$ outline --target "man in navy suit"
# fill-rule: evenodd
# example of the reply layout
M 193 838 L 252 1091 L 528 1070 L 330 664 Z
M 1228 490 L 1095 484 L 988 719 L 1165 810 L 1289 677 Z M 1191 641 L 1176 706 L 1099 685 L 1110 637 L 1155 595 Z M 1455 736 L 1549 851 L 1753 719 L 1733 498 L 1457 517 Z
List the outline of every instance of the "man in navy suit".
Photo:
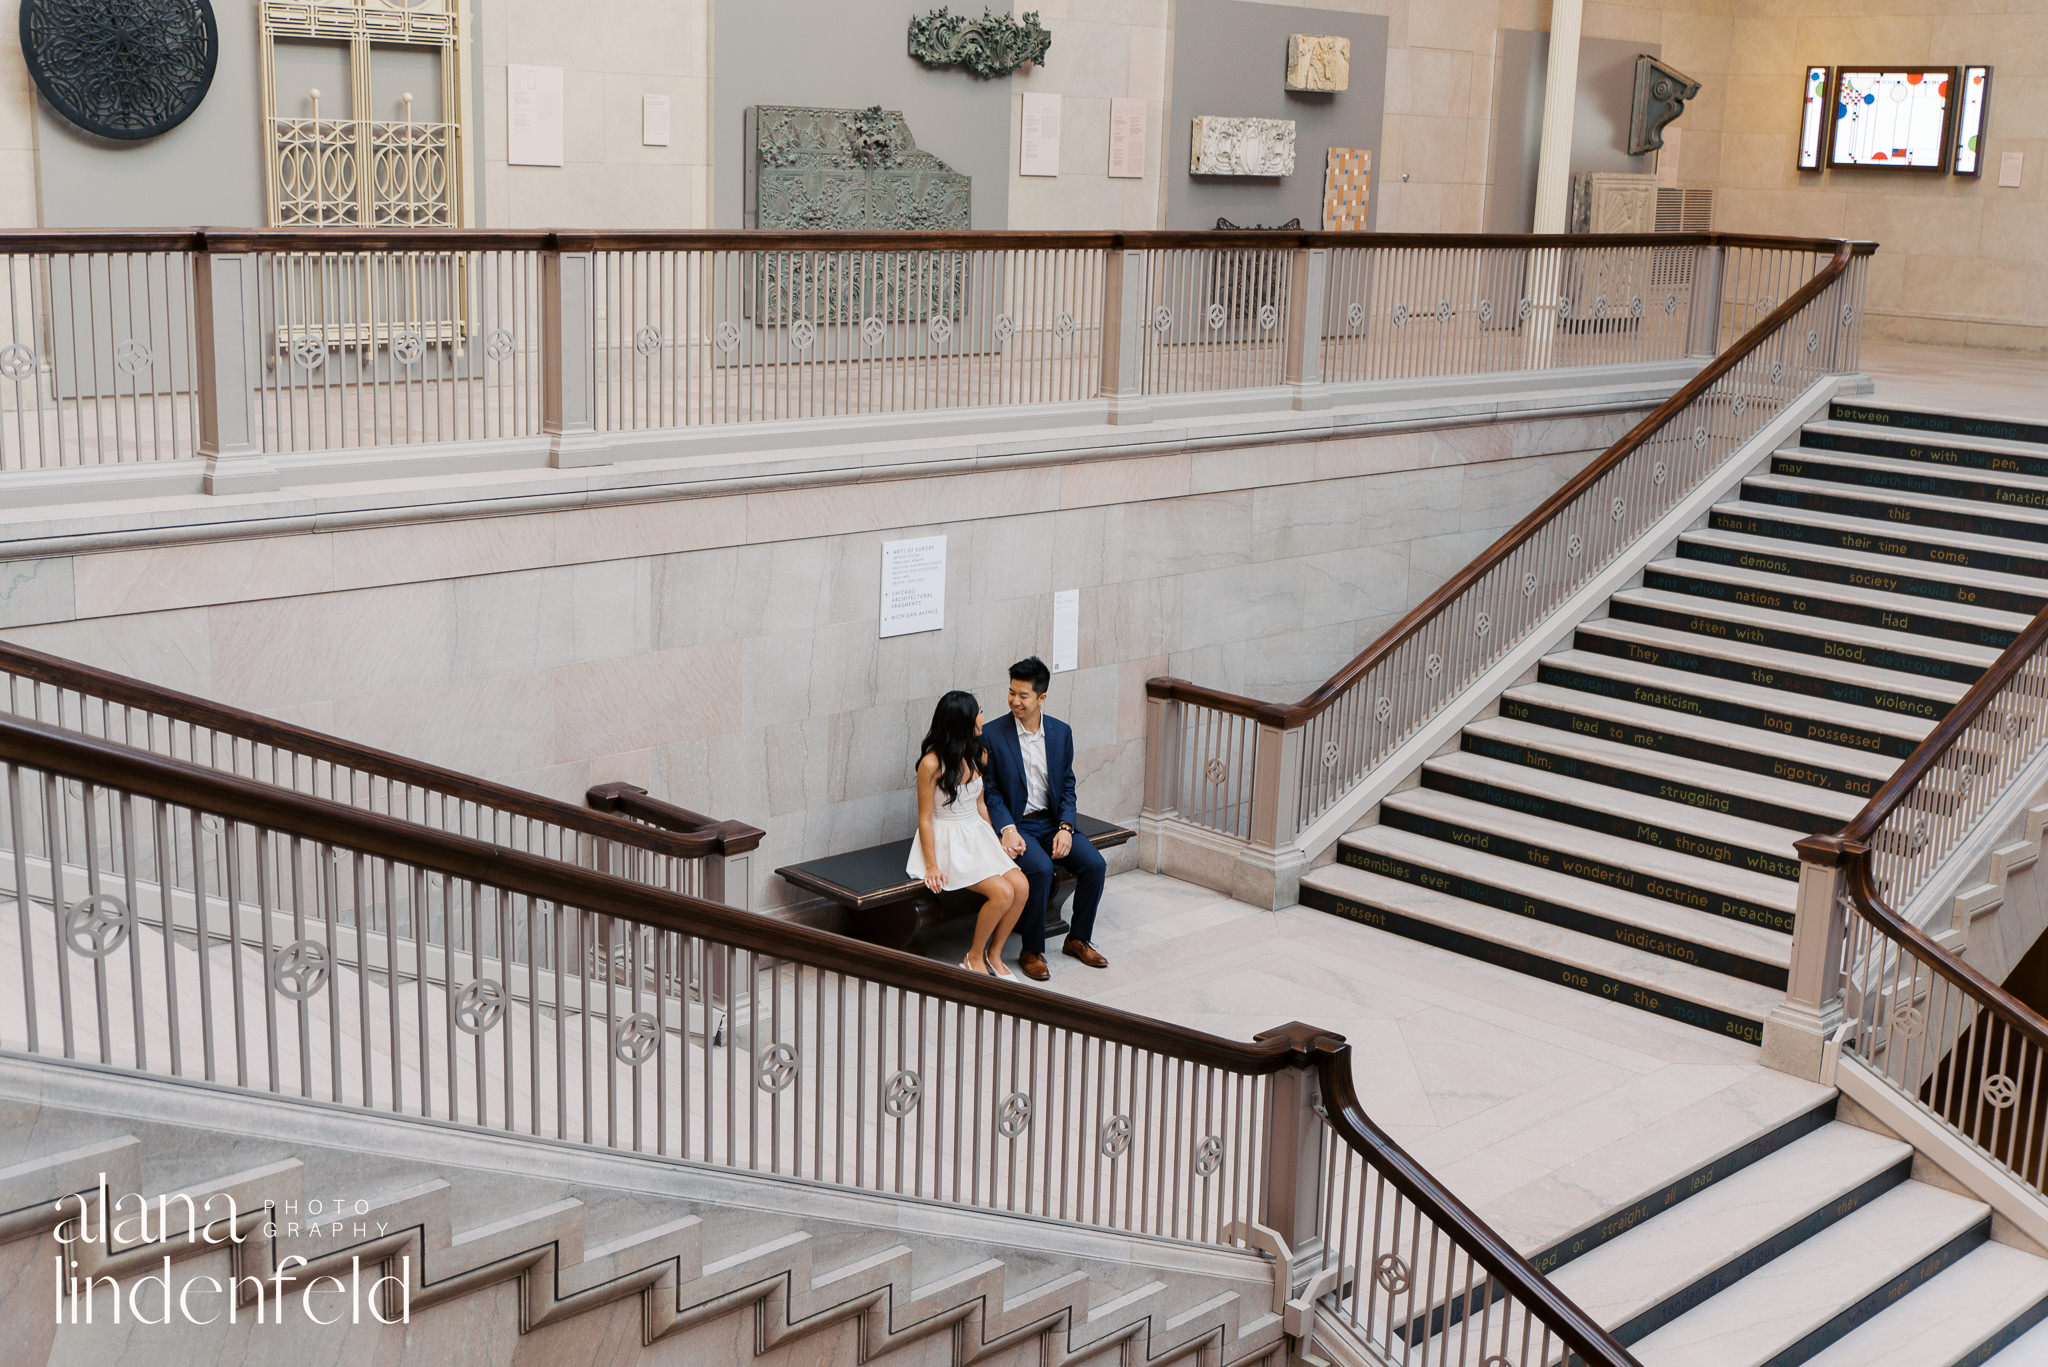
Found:
M 989 756 L 985 795 L 989 813 L 1004 848 L 1028 878 L 1029 897 L 1018 927 L 1023 942 L 1018 966 L 1030 978 L 1043 982 L 1051 976 L 1045 957 L 1046 912 L 1056 863 L 1074 874 L 1076 881 L 1070 927 L 1062 952 L 1092 967 L 1105 968 L 1109 962 L 1090 942 L 1106 876 L 1105 860 L 1077 828 L 1072 728 L 1042 712 L 1052 675 L 1036 655 L 1011 666 L 1007 701 L 1010 714 L 984 726 L 983 737 Z

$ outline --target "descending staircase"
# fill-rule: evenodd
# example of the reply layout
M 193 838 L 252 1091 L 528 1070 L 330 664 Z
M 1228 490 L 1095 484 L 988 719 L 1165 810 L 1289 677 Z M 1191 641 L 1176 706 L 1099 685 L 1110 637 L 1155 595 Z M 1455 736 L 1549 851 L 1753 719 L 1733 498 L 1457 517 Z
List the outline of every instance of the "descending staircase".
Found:
M 2048 599 L 2048 429 L 1905 408 L 1838 401 L 1675 545 L 1479 720 L 1340 842 L 1335 861 L 1303 878 L 1302 904 L 1752 1044 L 1788 980 L 1799 837 L 1845 825 Z M 1985 1205 L 1913 1177 L 1908 1145 L 1831 1119 L 1832 1101 L 1533 1259 L 1649 1366 L 2048 1364 L 2048 1258 L 1992 1238 Z

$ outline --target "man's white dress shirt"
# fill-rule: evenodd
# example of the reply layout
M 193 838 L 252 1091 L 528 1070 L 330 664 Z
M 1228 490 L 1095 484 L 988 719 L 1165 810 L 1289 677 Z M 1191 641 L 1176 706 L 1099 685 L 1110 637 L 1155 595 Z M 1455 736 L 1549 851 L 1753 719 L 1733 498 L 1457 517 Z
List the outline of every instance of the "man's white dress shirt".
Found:
M 1018 815 L 1032 815 L 1046 811 L 1049 805 L 1048 766 L 1046 743 L 1042 724 L 1038 731 L 1028 731 L 1020 724 L 1017 729 L 1026 786 L 1024 811 Z

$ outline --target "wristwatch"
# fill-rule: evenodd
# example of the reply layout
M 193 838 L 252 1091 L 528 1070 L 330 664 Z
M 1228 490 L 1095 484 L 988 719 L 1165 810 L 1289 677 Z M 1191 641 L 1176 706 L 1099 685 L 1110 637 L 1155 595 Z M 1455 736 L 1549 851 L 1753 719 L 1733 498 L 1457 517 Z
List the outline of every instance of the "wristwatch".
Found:
M 1060 822 L 1058 826 L 1059 830 L 1070 834 L 1074 832 L 1075 828 L 1071 823 L 1064 822 Z

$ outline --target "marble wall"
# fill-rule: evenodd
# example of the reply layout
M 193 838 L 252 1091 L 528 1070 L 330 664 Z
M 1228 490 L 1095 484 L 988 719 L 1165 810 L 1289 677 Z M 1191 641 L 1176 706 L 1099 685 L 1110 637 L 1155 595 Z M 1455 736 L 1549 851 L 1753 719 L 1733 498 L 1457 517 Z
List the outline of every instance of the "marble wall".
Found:
M 695 808 L 747 819 L 770 832 L 757 868 L 756 905 L 780 899 L 774 866 L 907 834 L 913 827 L 911 764 L 938 694 L 960 685 L 999 709 L 1009 662 L 1050 648 L 1052 593 L 1080 590 L 1080 669 L 1056 676 L 1049 707 L 1076 727 L 1082 806 L 1105 817 L 1134 818 L 1143 796 L 1144 681 L 1169 672 L 1273 699 L 1292 699 L 1322 680 L 1624 431 L 1639 414 L 1622 413 L 1025 467 L 888 482 L 837 483 L 550 513 L 440 521 L 0 563 L 0 626 L 11 640 L 576 801 L 592 782 L 627 779 Z M 946 629 L 878 641 L 881 543 L 932 532 L 948 536 Z

